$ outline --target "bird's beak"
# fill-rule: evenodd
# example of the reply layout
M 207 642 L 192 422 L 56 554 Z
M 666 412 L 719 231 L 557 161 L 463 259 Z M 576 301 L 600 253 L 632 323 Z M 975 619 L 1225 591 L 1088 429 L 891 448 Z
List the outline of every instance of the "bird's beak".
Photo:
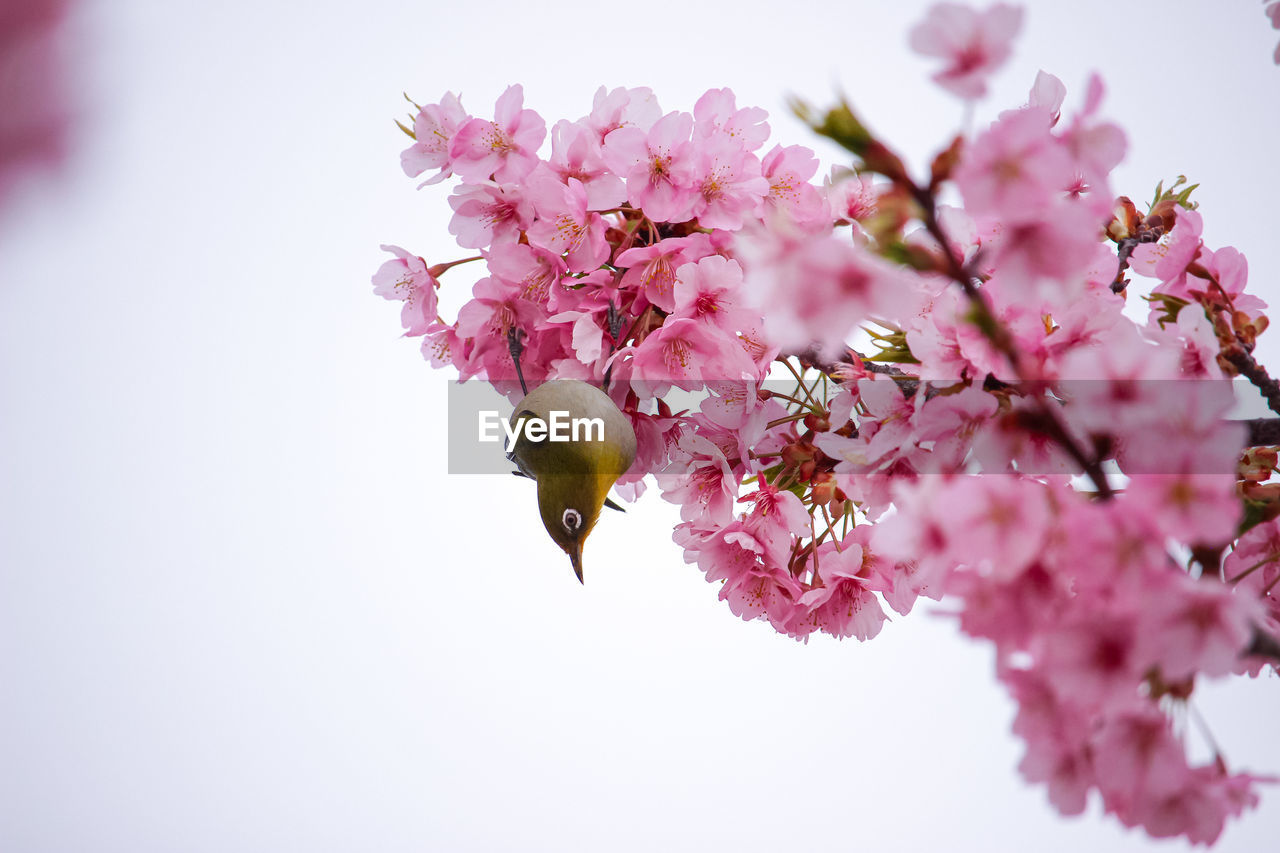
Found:
M 568 552 L 573 569 L 579 581 L 584 584 L 582 557 L 582 543 L 577 541 Z

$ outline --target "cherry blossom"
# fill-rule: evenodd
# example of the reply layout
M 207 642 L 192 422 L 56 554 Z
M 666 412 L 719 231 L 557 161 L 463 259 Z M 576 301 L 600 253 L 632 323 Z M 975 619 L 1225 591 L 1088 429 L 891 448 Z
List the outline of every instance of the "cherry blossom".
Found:
M 932 78 L 950 92 L 967 99 L 981 98 L 987 91 L 987 77 L 1004 63 L 1012 53 L 1011 43 L 1021 28 L 1022 12 L 1020 8 L 998 3 L 981 13 L 955 3 L 940 3 L 932 7 L 925 20 L 911 30 L 909 42 L 913 50 L 927 56 L 940 57 L 947 64 Z

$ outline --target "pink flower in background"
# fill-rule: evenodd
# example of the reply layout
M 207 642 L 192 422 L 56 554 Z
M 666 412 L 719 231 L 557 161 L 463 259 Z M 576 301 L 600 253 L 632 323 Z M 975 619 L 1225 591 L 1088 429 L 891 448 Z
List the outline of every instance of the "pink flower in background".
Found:
M 1070 156 L 1051 133 L 1048 112 L 1037 107 L 1007 113 L 968 147 L 954 177 L 970 215 L 990 215 L 1008 222 L 1017 222 L 1035 218 L 1047 212 L 1053 203 L 1062 197 L 1074 174 Z
M 1123 499 L 1129 511 L 1149 520 L 1152 528 L 1191 543 L 1214 545 L 1229 542 L 1241 516 L 1241 506 L 1236 492 L 1234 476 L 1226 473 L 1218 474 L 1185 471 L 1179 473 L 1141 474 L 1133 475 Z
M 1198 672 L 1211 677 L 1231 673 L 1252 636 L 1253 628 L 1263 617 L 1263 611 L 1257 599 L 1246 591 L 1237 592 L 1222 584 L 1210 584 L 1183 575 L 1177 577 L 1165 594 L 1150 597 L 1142 617 L 1144 629 L 1139 640 L 1147 645 L 1145 656 L 1158 662 L 1163 677 L 1170 680 L 1186 679 Z
M 1280 2 L 1271 2 L 1266 5 L 1264 10 L 1271 23 L 1272 29 L 1280 29 Z M 1278 45 L 1273 55 L 1273 59 L 1276 64 L 1280 66 L 1280 45 Z
M 872 215 L 876 211 L 877 191 L 870 177 L 863 177 L 846 168 L 835 167 L 824 181 L 822 191 L 830 207 L 835 222 L 849 224 L 859 221 Z
M 1084 703 L 1103 703 L 1115 698 L 1136 698 L 1138 679 L 1150 662 L 1140 657 L 1138 625 L 1134 612 L 1114 613 L 1101 612 L 1096 614 L 1081 614 L 1044 635 L 1041 653 L 1046 668 L 1053 671 L 1058 692 Z
M 457 130 L 450 143 L 449 153 L 454 171 L 466 181 L 494 180 L 501 183 L 517 180 L 527 175 L 538 161 L 536 152 L 546 136 L 545 122 L 534 110 L 523 109 L 523 88 L 517 84 L 507 88 L 496 102 L 494 121 L 472 118 Z
M 34 168 L 57 166 L 65 156 L 69 139 L 71 108 L 69 98 L 71 54 L 63 26 L 70 0 L 15 0 L 0 7 L 0 204 L 6 199 L 10 184 Z
M 1037 75 L 1030 91 L 1027 107 L 1044 109 L 1051 114 L 1051 125 L 1055 127 L 1059 120 L 1061 108 L 1064 102 L 1066 94 L 1066 88 L 1060 79 L 1053 75 L 1040 70 Z
M 909 32 L 909 45 L 918 53 L 944 60 L 944 67 L 933 75 L 933 79 L 945 89 L 965 99 L 975 99 L 986 95 L 988 77 L 1008 59 L 1012 51 L 1012 41 L 1021 29 L 1022 12 L 1020 8 L 999 3 L 981 12 L 954 3 L 939 3 L 930 8 L 925 18 Z
M 874 254 L 862 250 L 834 233 L 816 234 L 799 230 L 789 219 L 771 221 L 770 226 L 748 229 L 734 245 L 745 272 L 744 287 L 745 303 L 762 314 L 768 336 L 779 347 L 835 346 L 861 321 L 878 318 L 894 321 L 910 314 L 919 297 L 915 282 Z
M 1102 223 L 1109 218 L 1114 200 L 1109 181 L 1110 172 L 1123 160 L 1127 147 L 1125 134 L 1116 123 L 1096 119 L 1103 96 L 1104 88 L 1100 77 L 1095 74 L 1090 76 L 1087 86 L 1084 105 L 1062 135 L 1063 142 L 1071 157 L 1076 178 L 1069 188 L 1071 197 L 1084 200 L 1092 214 Z

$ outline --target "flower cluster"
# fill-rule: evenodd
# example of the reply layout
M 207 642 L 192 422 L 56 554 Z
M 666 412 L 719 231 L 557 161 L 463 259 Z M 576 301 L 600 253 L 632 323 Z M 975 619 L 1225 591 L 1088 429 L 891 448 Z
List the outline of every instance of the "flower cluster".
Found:
M 1121 128 L 1101 117 L 1102 82 L 1089 80 L 1081 107 L 1064 119 L 1065 86 L 1042 71 L 1023 106 L 940 151 L 924 183 L 843 104 L 823 113 L 798 105 L 802 118 L 850 151 L 854 168 L 837 167 L 819 184 L 812 150 L 770 144 L 764 110 L 740 107 L 729 89 L 707 91 L 689 112 L 663 112 L 649 89 L 600 89 L 587 116 L 547 127 L 512 85 L 489 116 L 471 116 L 453 94 L 417 110 L 401 165 L 429 185 L 453 177 L 451 234 L 477 255 L 433 265 L 397 247 L 373 278 L 377 294 L 403 302 L 402 323 L 429 360 L 518 395 L 517 369 L 533 385 L 554 377 L 601 383 L 634 425 L 639 453 L 618 491 L 634 500 L 650 478 L 681 515 L 673 537 L 734 613 L 801 640 L 816 632 L 868 640 L 922 596 L 954 602 L 961 630 L 994 644 L 999 675 L 1020 706 L 1014 729 L 1028 742 L 1021 768 L 1065 814 L 1081 812 L 1091 790 L 1123 823 L 1204 843 L 1218 838 L 1226 819 L 1256 802 L 1254 775 L 1229 771 L 1223 758 L 1192 764 L 1166 710 L 1191 696 L 1199 678 L 1273 670 L 1280 659 L 1280 492 L 1276 448 L 1226 416 L 1234 404 L 1231 377 L 1246 376 L 1280 412 L 1280 388 L 1251 357 L 1266 305 L 1247 291 L 1247 262 L 1237 250 L 1204 245 L 1201 218 L 1182 183 L 1158 189 L 1145 214 L 1109 186 L 1127 145 Z M 944 3 L 911 36 L 916 49 L 946 62 L 937 82 L 965 99 L 980 97 L 1021 23 L 1021 11 L 1000 5 L 983 13 Z M 470 262 L 484 265 L 455 321 L 438 316 L 437 289 L 446 270 Z M 1131 275 L 1152 279 L 1147 312 L 1135 313 Z

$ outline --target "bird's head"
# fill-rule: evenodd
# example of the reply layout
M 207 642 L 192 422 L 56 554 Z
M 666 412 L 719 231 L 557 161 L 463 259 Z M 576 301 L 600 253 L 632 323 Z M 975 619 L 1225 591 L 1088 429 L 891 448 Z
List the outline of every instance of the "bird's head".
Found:
M 540 514 L 545 528 L 555 543 L 568 554 L 573 569 L 580 582 L 584 581 L 582 557 L 583 545 L 598 520 L 603 502 L 613 481 L 590 476 L 561 476 L 551 475 L 538 478 L 537 486 Z

